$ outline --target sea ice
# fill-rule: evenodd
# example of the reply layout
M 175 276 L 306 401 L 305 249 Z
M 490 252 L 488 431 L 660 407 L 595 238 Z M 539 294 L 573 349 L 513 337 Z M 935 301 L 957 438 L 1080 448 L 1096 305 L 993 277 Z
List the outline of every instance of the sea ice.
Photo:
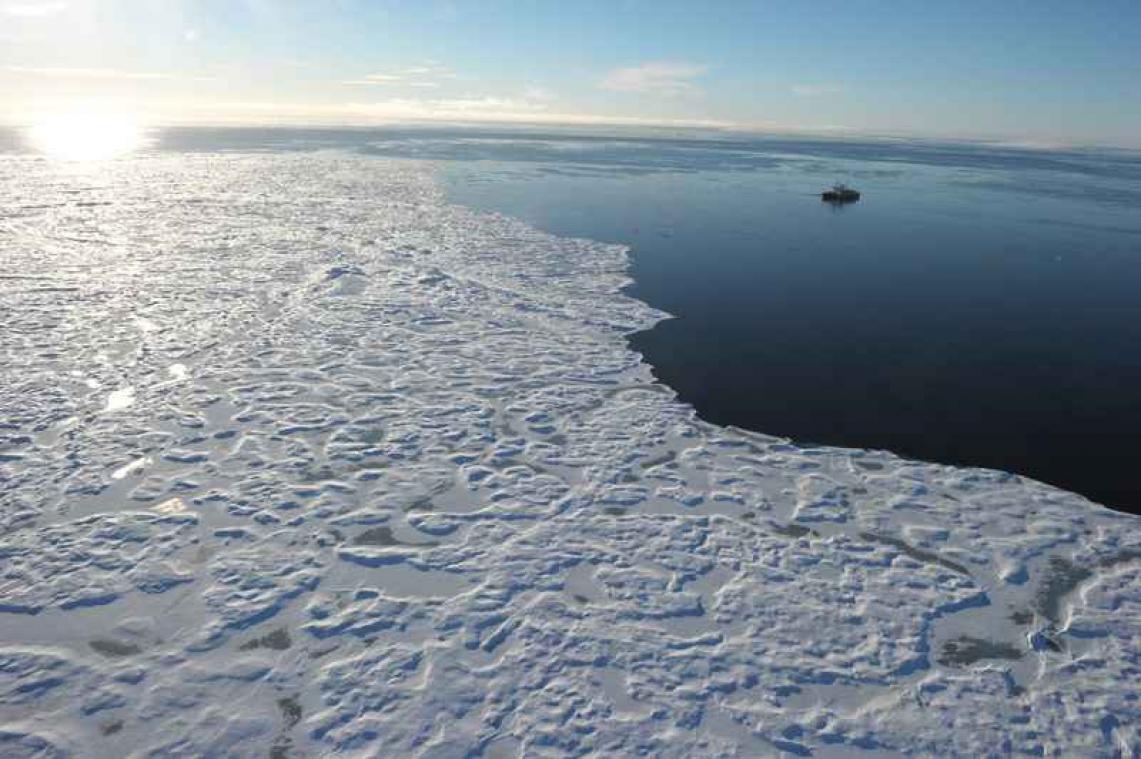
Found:
M 448 205 L 428 165 L 322 152 L 308 155 L 146 155 L 110 163 L 98 176 L 30 157 L 0 158 L 0 264 L 24 277 L 0 279 L 0 692 L 0 754 L 6 756 L 615 755 L 1135 755 L 1141 751 L 1138 652 L 1141 641 L 1141 522 L 1044 485 L 1002 473 L 904 461 L 887 453 L 814 447 L 704 423 L 654 379 L 624 338 L 665 316 L 622 293 L 627 261 L 623 247 L 548 235 L 509 218 Z

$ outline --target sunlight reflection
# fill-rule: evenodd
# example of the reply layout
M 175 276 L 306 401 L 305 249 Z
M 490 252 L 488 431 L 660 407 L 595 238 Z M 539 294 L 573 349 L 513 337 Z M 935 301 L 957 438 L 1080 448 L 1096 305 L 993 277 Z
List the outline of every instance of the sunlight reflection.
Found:
M 28 135 L 31 146 L 53 158 L 70 161 L 91 161 L 111 159 L 136 150 L 144 144 L 144 130 L 138 121 L 126 115 L 89 112 L 73 112 L 44 118 L 30 128 Z

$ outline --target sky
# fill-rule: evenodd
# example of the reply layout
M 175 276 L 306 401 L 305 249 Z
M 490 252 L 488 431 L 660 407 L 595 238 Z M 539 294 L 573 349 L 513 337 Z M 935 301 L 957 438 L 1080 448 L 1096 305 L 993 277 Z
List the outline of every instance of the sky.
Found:
M 507 123 L 692 126 L 798 133 L 981 139 L 1046 146 L 1090 144 L 1141 148 L 1141 0 L 915 1 L 572 0 L 0 0 L 0 122 L 20 124 L 83 108 L 122 112 L 154 124 L 374 124 L 429 121 Z

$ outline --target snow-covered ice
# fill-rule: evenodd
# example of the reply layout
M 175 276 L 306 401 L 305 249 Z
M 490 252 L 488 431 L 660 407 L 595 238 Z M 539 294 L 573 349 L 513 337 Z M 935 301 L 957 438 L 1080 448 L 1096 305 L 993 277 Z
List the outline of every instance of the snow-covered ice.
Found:
M 624 248 L 550 236 L 511 219 L 446 204 L 427 165 L 333 154 L 141 156 L 90 170 L 14 155 L 0 161 L 0 748 L 2 756 L 543 756 L 994 755 L 1129 756 L 1141 752 L 1141 521 L 1014 475 L 907 461 L 886 453 L 817 447 L 705 424 L 659 384 L 624 338 L 665 316 L 627 296 Z

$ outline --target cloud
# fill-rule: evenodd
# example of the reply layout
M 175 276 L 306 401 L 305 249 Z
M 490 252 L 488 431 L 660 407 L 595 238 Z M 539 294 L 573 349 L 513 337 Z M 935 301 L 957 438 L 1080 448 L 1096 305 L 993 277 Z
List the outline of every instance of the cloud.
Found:
M 510 121 L 533 119 L 541 115 L 546 109 L 544 104 L 523 98 L 484 96 L 475 97 L 432 99 L 422 98 L 394 98 L 376 101 L 346 104 L 345 110 L 352 115 L 384 120 L 473 121 L 499 120 Z
M 541 86 L 535 85 L 529 85 L 523 91 L 524 97 L 529 100 L 541 102 L 553 100 L 554 95 L 551 91 Z
M 4 14 L 23 17 L 41 17 L 54 15 L 67 9 L 68 3 L 57 0 L 43 0 L 39 2 L 12 2 L 3 4 L 0 9 Z
M 210 77 L 185 76 L 171 73 L 117 70 L 118 69 L 9 66 L 0 67 L 0 71 L 23 75 L 59 79 L 102 80 L 155 80 L 212 81 Z
M 651 93 L 674 96 L 683 94 L 697 90 L 694 80 L 707 72 L 708 66 L 682 62 L 650 62 L 638 66 L 618 69 L 609 72 L 601 82 L 601 88 L 614 91 Z
M 441 80 L 452 79 L 456 77 L 455 73 L 448 68 L 434 62 L 430 62 L 425 64 L 387 70 L 368 74 L 358 79 L 345 81 L 341 84 L 359 86 L 401 86 L 421 88 L 434 88 L 439 86 Z
M 802 97 L 813 97 L 822 95 L 840 93 L 840 87 L 833 85 L 807 84 L 795 84 L 790 87 L 793 94 Z
M 736 125 L 729 122 L 712 120 L 639 117 L 555 110 L 548 103 L 520 97 L 474 96 L 459 98 L 393 98 L 371 101 L 321 105 L 277 102 L 188 103 L 178 111 L 180 120 L 203 123 L 293 123 L 302 124 L 373 125 L 408 122 L 494 123 L 558 125 L 728 128 Z

